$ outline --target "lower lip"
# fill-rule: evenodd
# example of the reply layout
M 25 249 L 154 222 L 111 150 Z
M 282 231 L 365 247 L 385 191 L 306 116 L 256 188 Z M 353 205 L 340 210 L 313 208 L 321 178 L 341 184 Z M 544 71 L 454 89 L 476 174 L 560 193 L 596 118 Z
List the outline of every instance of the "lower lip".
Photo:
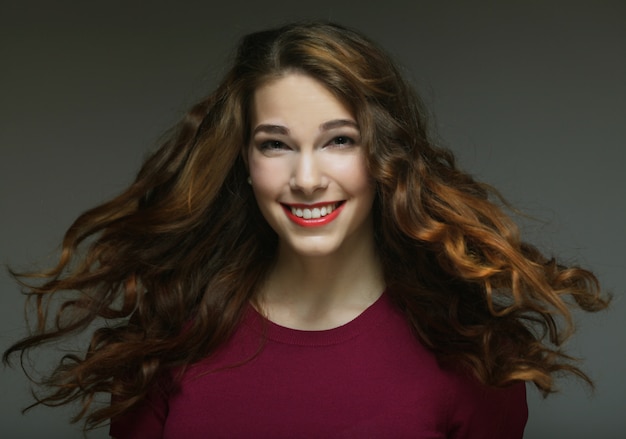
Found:
M 286 206 L 283 207 L 289 219 L 296 224 L 303 227 L 318 227 L 326 225 L 333 221 L 340 213 L 346 203 L 342 203 L 329 214 L 323 217 L 307 219 L 303 218 L 297 216 L 292 213 L 290 208 Z

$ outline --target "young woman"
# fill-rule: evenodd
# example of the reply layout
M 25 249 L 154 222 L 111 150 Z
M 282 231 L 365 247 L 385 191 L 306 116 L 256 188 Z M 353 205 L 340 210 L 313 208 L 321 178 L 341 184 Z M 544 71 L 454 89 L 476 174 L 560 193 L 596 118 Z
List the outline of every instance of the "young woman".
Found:
M 562 266 L 523 241 L 495 191 L 458 169 L 451 153 L 430 143 L 420 102 L 387 55 L 363 35 L 331 23 L 300 23 L 249 35 L 241 41 L 233 67 L 215 92 L 192 108 L 170 139 L 145 162 L 134 183 L 116 198 L 81 215 L 66 233 L 59 264 L 48 272 L 30 275 L 46 278 L 42 284 L 29 286 L 39 312 L 37 332 L 9 349 L 4 358 L 100 324 L 84 356 L 67 356 L 46 382 L 49 391 L 38 402 L 50 406 L 80 400 L 84 409 L 77 415 L 89 428 L 111 419 L 111 435 L 116 438 L 307 437 L 521 438 L 527 415 L 524 382 L 533 382 L 544 394 L 553 391 L 553 374 L 566 371 L 588 379 L 559 349 L 572 327 L 566 295 L 587 312 L 606 307 L 595 276 L 582 268 Z M 74 298 L 64 300 L 56 316 L 47 315 L 48 304 L 61 292 L 75 291 Z M 100 393 L 112 394 L 110 406 L 93 409 L 91 402 Z

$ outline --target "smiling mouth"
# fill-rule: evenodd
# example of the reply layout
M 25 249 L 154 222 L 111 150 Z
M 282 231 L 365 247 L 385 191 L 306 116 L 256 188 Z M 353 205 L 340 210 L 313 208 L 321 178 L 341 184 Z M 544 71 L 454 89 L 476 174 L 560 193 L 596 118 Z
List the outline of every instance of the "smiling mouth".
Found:
M 317 219 L 322 218 L 332 213 L 341 203 L 330 203 L 325 205 L 307 208 L 295 207 L 291 206 L 287 206 L 290 210 L 293 215 L 299 218 L 306 219 Z
M 345 200 L 332 203 L 320 203 L 313 205 L 291 205 L 283 204 L 282 206 L 290 220 L 299 226 L 304 227 L 319 227 L 330 223 L 335 220 L 345 205 Z

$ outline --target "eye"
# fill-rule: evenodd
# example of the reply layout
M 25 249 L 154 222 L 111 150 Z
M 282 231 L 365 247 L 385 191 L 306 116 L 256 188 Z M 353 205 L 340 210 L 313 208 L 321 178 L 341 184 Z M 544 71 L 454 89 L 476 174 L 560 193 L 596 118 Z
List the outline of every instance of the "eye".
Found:
M 351 146 L 355 144 L 355 140 L 350 137 L 346 136 L 338 136 L 336 137 L 335 137 L 329 142 L 329 146 L 336 146 L 340 147 Z
M 280 141 L 276 140 L 270 140 L 260 143 L 259 148 L 261 150 L 280 150 L 288 148 L 288 146 L 284 143 Z

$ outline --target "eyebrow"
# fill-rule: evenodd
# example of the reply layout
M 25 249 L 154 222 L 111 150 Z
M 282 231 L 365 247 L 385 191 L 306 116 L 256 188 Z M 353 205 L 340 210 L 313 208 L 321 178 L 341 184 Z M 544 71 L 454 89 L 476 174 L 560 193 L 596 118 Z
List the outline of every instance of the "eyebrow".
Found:
M 253 135 L 257 133 L 262 132 L 270 134 L 277 134 L 288 135 L 290 131 L 288 128 L 280 125 L 262 124 L 256 127 L 253 132 Z
M 355 121 L 347 119 L 337 119 L 335 120 L 327 121 L 320 125 L 320 131 L 328 131 L 337 128 L 348 126 L 359 130 L 358 124 Z M 262 132 L 270 134 L 276 134 L 287 135 L 291 132 L 287 127 L 280 125 L 266 124 L 261 124 L 254 128 L 253 135 Z
M 358 124 L 355 121 L 347 119 L 337 119 L 333 120 L 323 123 L 320 127 L 320 131 L 327 131 L 336 128 L 347 126 L 354 128 L 357 130 L 359 130 Z

